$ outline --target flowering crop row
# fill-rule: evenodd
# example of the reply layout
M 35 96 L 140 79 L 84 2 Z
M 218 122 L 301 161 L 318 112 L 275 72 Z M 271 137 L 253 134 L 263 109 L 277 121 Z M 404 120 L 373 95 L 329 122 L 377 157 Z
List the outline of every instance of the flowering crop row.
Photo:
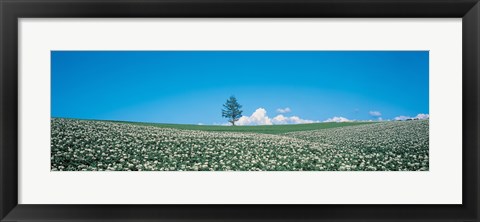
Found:
M 390 122 L 279 134 L 266 134 L 242 132 L 226 132 L 187 130 L 101 121 L 90 121 L 54 118 L 51 121 L 51 170 L 56 171 L 213 171 L 257 171 L 262 170 L 273 171 L 364 170 L 428 170 L 428 120 L 420 121 Z
M 327 163 L 326 170 L 360 170 L 364 171 L 377 170 L 401 170 L 405 171 L 418 170 L 429 170 L 429 124 L 428 120 L 417 120 L 415 121 L 400 121 L 388 122 L 350 127 L 343 127 L 324 130 L 305 131 L 285 134 L 288 136 L 308 141 L 324 144 L 332 145 L 333 148 L 325 149 L 322 155 Z

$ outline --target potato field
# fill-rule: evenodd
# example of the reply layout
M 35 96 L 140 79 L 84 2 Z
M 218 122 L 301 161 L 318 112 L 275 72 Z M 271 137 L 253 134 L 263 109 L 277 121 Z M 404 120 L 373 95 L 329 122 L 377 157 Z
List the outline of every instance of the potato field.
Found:
M 262 126 L 208 126 L 151 124 L 51 118 L 51 171 L 58 171 L 425 171 L 429 170 L 429 120 L 368 122 L 303 124 L 288 126 L 284 125 Z

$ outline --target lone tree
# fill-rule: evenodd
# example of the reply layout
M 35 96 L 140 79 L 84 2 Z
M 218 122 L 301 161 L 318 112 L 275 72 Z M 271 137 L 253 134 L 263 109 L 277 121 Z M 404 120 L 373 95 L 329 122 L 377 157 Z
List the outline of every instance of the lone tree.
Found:
M 233 125 L 231 126 L 235 126 L 235 122 L 239 120 L 239 119 L 242 115 L 242 109 L 241 111 L 242 106 L 240 105 L 235 97 L 236 96 L 230 96 L 230 97 L 223 106 L 224 107 L 222 110 L 222 117 L 224 117 L 228 119 L 228 121 Z

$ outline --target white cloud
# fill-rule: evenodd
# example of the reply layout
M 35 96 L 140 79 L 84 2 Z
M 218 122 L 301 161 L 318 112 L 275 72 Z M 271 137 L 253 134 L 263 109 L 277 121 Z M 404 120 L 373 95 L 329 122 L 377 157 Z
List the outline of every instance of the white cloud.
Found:
M 238 125 L 272 125 L 272 123 L 269 117 L 266 115 L 267 111 L 263 108 L 259 108 L 250 116 L 243 116 L 235 123 Z
M 401 121 L 412 118 L 408 116 L 397 116 L 399 117 L 395 117 L 394 120 L 398 120 L 396 121 L 403 120 Z
M 429 114 L 419 114 L 414 118 L 423 119 L 429 119 Z
M 278 115 L 272 119 L 273 122 L 277 124 L 286 124 L 288 120 L 287 121 L 287 117 L 284 116 L 280 114 L 281 115 Z
M 282 113 L 283 114 L 291 112 L 291 109 L 288 107 L 284 108 L 280 108 L 276 110 L 278 113 Z
M 308 120 L 302 119 L 297 116 L 291 116 L 293 117 L 289 117 L 290 122 L 294 124 L 299 124 L 309 123 L 320 122 L 318 121 Z
M 280 114 L 273 118 L 272 121 L 275 124 L 301 124 L 319 122 L 317 121 L 301 119 L 300 117 L 296 116 L 286 117 Z
M 374 117 L 380 117 L 382 115 L 381 112 L 377 111 L 370 111 L 369 114 L 370 115 Z
M 231 126 L 231 123 L 227 122 L 228 123 L 213 123 L 212 125 L 226 126 Z
M 273 118 L 269 118 L 267 115 L 267 111 L 263 108 L 259 108 L 250 116 L 243 116 L 234 124 L 239 125 L 263 125 L 284 124 L 299 124 L 310 123 L 319 122 L 317 121 L 303 119 L 297 116 L 290 116 L 292 117 L 285 116 L 281 114 L 276 116 Z
M 409 119 L 429 119 L 429 114 L 416 114 L 418 115 L 414 117 L 406 116 L 399 116 L 394 118 L 394 120 L 401 121 L 403 121 Z
M 352 121 L 344 117 L 332 117 L 334 118 L 330 118 L 324 121 L 325 122 L 348 122 Z

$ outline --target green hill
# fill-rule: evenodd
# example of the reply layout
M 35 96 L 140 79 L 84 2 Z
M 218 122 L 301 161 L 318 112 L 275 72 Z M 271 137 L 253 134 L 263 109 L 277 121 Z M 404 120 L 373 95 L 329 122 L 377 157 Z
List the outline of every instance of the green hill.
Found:
M 247 126 L 232 126 L 210 125 L 199 125 L 177 124 L 148 123 L 138 122 L 112 121 L 109 122 L 114 122 L 147 126 L 152 126 L 162 128 L 171 128 L 176 129 L 195 130 L 208 131 L 231 132 L 247 132 L 252 133 L 275 134 L 279 134 L 291 132 L 311 130 L 325 129 L 332 128 L 368 124 L 377 123 L 375 122 L 343 122 L 339 123 L 335 122 L 322 123 L 300 124 L 276 125 Z

